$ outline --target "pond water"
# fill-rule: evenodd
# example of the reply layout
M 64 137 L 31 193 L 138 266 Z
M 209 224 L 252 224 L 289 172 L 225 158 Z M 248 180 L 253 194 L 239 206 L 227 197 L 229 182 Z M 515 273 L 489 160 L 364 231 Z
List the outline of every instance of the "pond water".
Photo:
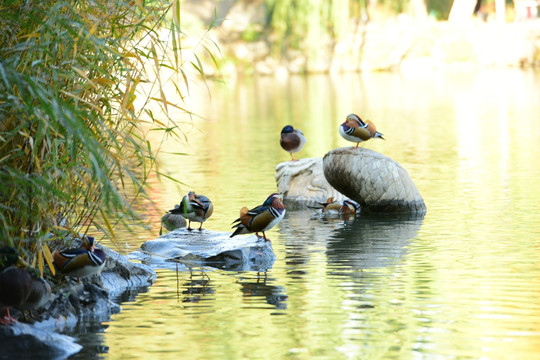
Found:
M 363 145 L 396 160 L 407 169 L 429 209 L 423 217 L 400 218 L 388 216 L 347 219 L 316 217 L 309 211 L 289 211 L 283 221 L 268 233 L 277 259 L 266 273 L 225 271 L 208 267 L 179 272 L 157 268 L 158 278 L 150 290 L 121 305 L 123 310 L 106 322 L 81 327 L 74 333 L 86 348 L 74 358 L 135 359 L 489 359 L 540 359 L 540 98 L 540 73 L 510 69 L 473 72 L 440 71 L 413 75 L 386 73 L 355 75 L 247 79 L 232 85 L 209 84 L 211 98 L 203 91 L 191 101 L 201 117 L 183 127 L 189 146 L 169 140 L 162 144 L 161 171 L 186 184 L 181 186 L 165 178 L 152 184 L 151 195 L 157 207 L 148 206 L 148 217 L 154 222 L 150 231 L 124 235 L 119 244 L 104 243 L 125 254 L 137 249 L 143 241 L 158 237 L 160 216 L 191 189 L 209 197 L 215 205 L 215 212 L 203 228 L 227 232 L 242 206 L 254 207 L 276 190 L 275 167 L 290 156 L 279 147 L 279 133 L 286 123 L 302 129 L 309 141 L 297 157 L 320 157 L 333 148 L 352 145 L 339 137 L 338 126 L 351 111 L 374 121 L 387 140 L 373 140 Z

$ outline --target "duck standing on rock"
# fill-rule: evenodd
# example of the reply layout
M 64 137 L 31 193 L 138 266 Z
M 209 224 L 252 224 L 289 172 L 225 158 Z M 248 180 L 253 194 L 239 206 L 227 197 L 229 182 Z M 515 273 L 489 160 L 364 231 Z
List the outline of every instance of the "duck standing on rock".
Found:
M 339 128 L 339 132 L 342 137 L 347 140 L 352 142 L 356 142 L 356 149 L 360 142 L 366 141 L 372 138 L 379 138 L 384 139 L 382 134 L 377 131 L 375 125 L 369 120 L 364 122 L 358 115 L 354 114 L 350 114 L 346 116 L 346 121 L 341 124 Z
M 307 140 L 300 129 L 294 129 L 292 125 L 288 125 L 283 128 L 281 132 L 280 143 L 281 147 L 286 151 L 290 153 L 291 157 L 291 161 L 296 161 L 292 154 L 300 151 L 304 146 Z
M 193 191 L 191 191 L 186 195 L 184 196 L 181 202 L 179 207 L 168 211 L 172 214 L 179 214 L 188 220 L 188 230 L 191 231 L 192 230 L 190 226 L 191 222 L 199 222 L 200 224 L 199 231 L 201 231 L 203 223 L 212 215 L 214 208 L 212 203 L 206 196 L 197 194 Z
M 262 231 L 265 241 L 269 241 L 264 232 L 272 228 L 282 220 L 286 212 L 285 205 L 283 204 L 281 194 L 273 193 L 265 200 L 263 204 L 249 210 L 245 207 L 242 208 L 240 212 L 240 217 L 232 223 L 237 223 L 232 227 L 237 229 L 231 234 L 231 238 L 237 235 L 242 234 L 256 233 L 256 237 L 260 237 L 258 233 Z
M 71 276 L 79 278 L 88 276 L 99 273 L 103 268 L 105 264 L 106 256 L 103 250 L 94 247 L 94 238 L 86 235 L 80 248 L 74 248 L 61 251 L 55 250 L 53 253 L 53 262 L 58 271 L 64 275 Z

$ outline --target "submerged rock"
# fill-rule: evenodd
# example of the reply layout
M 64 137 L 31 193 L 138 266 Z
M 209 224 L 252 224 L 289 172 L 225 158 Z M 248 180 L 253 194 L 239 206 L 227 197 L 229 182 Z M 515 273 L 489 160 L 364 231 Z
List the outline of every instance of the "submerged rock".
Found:
M 277 165 L 275 177 L 277 184 L 278 192 L 284 196 L 284 202 L 288 207 L 299 208 L 303 208 L 314 205 L 319 202 L 325 202 L 328 198 L 333 197 L 335 201 L 342 201 L 345 197 L 330 185 L 323 174 L 323 160 L 320 158 L 307 158 L 296 161 L 283 162 Z
M 81 350 L 82 346 L 76 343 L 74 338 L 22 323 L 18 322 L 7 326 L 0 326 L 0 359 L 65 359 Z
M 324 176 L 331 185 L 340 192 L 360 204 L 363 212 L 384 213 L 424 212 L 427 208 L 418 190 L 406 170 L 397 162 L 377 152 L 364 148 L 348 148 L 335 149 L 327 153 L 323 159 Z
M 179 266 L 186 268 L 200 265 L 239 271 L 263 271 L 271 268 L 276 258 L 270 242 L 259 239 L 254 235 L 237 236 L 230 239 L 230 232 L 217 232 L 205 229 L 201 231 L 196 230 L 178 229 L 161 236 L 157 239 L 148 241 L 142 244 L 140 250 L 134 252 L 129 255 L 130 258 L 139 260 L 156 268 L 168 268 L 175 269 Z

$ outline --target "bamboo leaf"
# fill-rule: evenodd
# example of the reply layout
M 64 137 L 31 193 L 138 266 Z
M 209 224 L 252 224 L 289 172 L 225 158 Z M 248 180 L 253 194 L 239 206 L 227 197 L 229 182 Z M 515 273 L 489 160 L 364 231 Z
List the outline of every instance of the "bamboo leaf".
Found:
M 108 219 L 106 214 L 104 213 L 102 209 L 100 209 L 99 212 L 101 213 L 102 219 L 103 220 L 108 231 L 113 240 L 116 240 L 115 234 L 113 229 Z
M 42 251 L 38 251 L 38 267 L 41 275 L 42 277 L 44 272 L 43 265 L 43 258 Z
M 159 85 L 159 89 L 162 101 L 165 107 L 166 114 L 167 112 L 168 114 L 167 102 L 161 81 L 161 79 L 159 75 L 158 74 L 157 78 Z M 160 69 L 158 55 L 155 47 L 155 43 L 152 43 L 151 46 L 153 57 L 156 72 L 159 73 L 159 67 Z
M 162 176 L 170 180 L 171 180 L 176 183 L 186 186 L 188 186 L 188 185 L 162 172 L 158 171 L 156 171 L 156 173 L 158 176 Z
M 180 71 L 182 75 L 184 82 L 184 83 L 186 86 L 186 88 L 189 96 L 190 91 L 189 90 L 189 82 L 187 78 L 186 74 L 183 69 L 180 69 Z M 177 88 L 178 93 L 182 96 L 182 100 L 184 98 L 179 90 Z M 176 84 L 175 85 L 176 87 Z
M 187 153 L 174 152 L 170 152 L 162 151 L 163 153 L 173 155 L 184 156 L 191 155 Z
M 44 257 L 50 270 L 51 270 L 53 276 L 54 276 L 56 271 L 53 262 L 53 257 L 49 248 L 47 244 L 44 244 L 42 247 L 42 251 L 44 255 Z
M 88 77 L 82 70 L 74 66 L 71 68 L 87 81 L 95 88 L 97 88 L 97 85 L 91 80 Z

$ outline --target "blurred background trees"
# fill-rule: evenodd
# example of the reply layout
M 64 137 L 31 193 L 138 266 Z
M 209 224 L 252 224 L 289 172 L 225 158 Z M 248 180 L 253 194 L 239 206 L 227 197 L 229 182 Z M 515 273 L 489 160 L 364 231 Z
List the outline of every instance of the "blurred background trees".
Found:
M 526 24 L 520 20 L 533 20 L 537 13 L 533 8 L 530 18 L 517 13 L 521 0 L 516 0 L 516 8 L 512 0 L 282 0 L 185 0 L 183 4 L 184 16 L 193 15 L 204 22 L 216 11 L 221 20 L 218 25 L 219 31 L 215 33 L 226 59 L 230 61 L 237 74 L 314 73 L 371 70 L 392 70 L 413 59 L 427 60 L 433 66 L 438 63 L 469 63 L 484 66 L 499 64 L 514 66 L 526 66 L 538 63 L 540 50 L 540 27 L 537 22 L 530 21 Z

